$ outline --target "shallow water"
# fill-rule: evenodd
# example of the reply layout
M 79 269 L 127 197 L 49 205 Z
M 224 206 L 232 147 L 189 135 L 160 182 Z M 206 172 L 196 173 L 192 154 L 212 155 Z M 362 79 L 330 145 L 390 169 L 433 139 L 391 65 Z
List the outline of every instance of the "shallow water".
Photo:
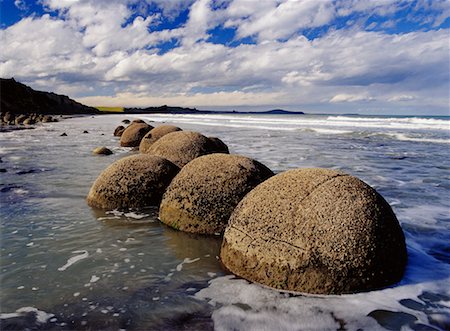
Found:
M 232 152 L 255 158 L 276 172 L 299 167 L 322 167 L 340 169 L 359 177 L 377 189 L 393 207 L 406 235 L 409 262 L 404 279 L 391 288 L 353 295 L 337 296 L 296 295 L 277 292 L 229 275 L 218 262 L 220 238 L 189 235 L 171 229 L 157 221 L 155 209 L 137 211 L 133 213 L 103 212 L 89 208 L 84 200 L 91 185 L 100 172 L 115 160 L 135 152 L 118 146 L 118 139 L 112 136 L 113 129 L 125 118 L 132 119 L 135 115 L 106 115 L 97 117 L 74 118 L 38 126 L 33 130 L 0 132 L 0 168 L 7 170 L 0 173 L 1 261 L 1 329 L 119 329 L 138 330 L 161 329 L 330 330 L 383 329 L 444 330 L 450 326 L 450 222 L 450 165 L 449 161 L 450 123 L 448 118 L 391 118 L 354 116 L 232 115 L 147 115 L 140 118 L 174 124 L 186 130 L 194 130 L 223 139 Z M 115 152 L 110 156 L 93 156 L 91 150 L 104 144 Z

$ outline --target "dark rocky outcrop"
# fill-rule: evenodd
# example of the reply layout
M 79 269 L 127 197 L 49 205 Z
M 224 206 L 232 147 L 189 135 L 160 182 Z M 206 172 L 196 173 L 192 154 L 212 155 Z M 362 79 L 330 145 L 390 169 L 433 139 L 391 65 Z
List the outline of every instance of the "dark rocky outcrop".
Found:
M 96 180 L 90 190 L 87 199 L 88 204 L 93 207 L 109 210 L 116 209 L 143 208 L 149 206 L 155 206 L 159 205 L 162 195 L 172 179 L 178 173 L 179 168 L 169 161 L 156 156 L 145 154 L 138 154 L 123 158 L 113 163 L 102 172 Z
M 401 280 L 407 260 L 405 238 L 397 219 L 388 203 L 372 188 L 357 178 L 341 172 L 318 169 L 299 169 L 287 171 L 270 178 L 248 193 L 235 209 L 226 228 L 220 256 L 223 263 L 233 273 L 247 279 L 279 289 L 322 294 L 337 294 L 371 290 L 387 286 Z
M 257 161 L 243 156 L 224 154 L 209 154 L 195 159 L 188 163 L 172 181 L 165 193 L 161 202 L 159 216 L 161 221 L 176 229 L 187 232 L 205 234 L 223 233 L 232 212 L 241 199 L 253 188 L 268 178 L 273 176 L 273 172 L 265 166 Z
M 0 91 L 1 99 L 0 106 L 2 114 L 10 113 L 11 114 L 59 114 L 63 115 L 78 114 L 97 114 L 100 112 L 97 109 L 83 105 L 73 100 L 66 96 L 48 92 L 37 91 L 27 86 L 12 79 L 6 79 L 0 78 Z

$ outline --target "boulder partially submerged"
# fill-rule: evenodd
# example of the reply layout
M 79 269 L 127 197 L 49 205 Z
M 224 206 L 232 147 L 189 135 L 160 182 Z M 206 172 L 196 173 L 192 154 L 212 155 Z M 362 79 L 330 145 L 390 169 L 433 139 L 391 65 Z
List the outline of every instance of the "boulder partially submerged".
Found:
M 210 140 L 214 147 L 213 148 L 215 153 L 224 153 L 228 154 L 229 152 L 228 146 L 220 139 L 217 137 L 208 137 L 209 141 Z
M 93 150 L 92 153 L 98 155 L 110 155 L 114 153 L 108 148 L 104 146 L 100 147 L 98 147 Z
M 87 197 L 87 201 L 90 206 L 106 210 L 121 209 L 140 208 L 159 205 L 162 195 L 172 179 L 178 173 L 179 168 L 169 161 L 157 156 L 145 154 L 139 154 L 126 157 L 115 162 L 103 171 L 96 180 L 91 188 Z
M 161 202 L 159 216 L 160 220 L 173 228 L 187 232 L 206 234 L 222 233 L 232 212 L 241 199 L 253 188 L 268 178 L 273 176 L 273 172 L 265 166 L 257 161 L 243 156 L 224 154 L 210 154 L 199 157 L 188 163 L 172 181 L 165 193 Z
M 139 146 L 141 140 L 153 127 L 145 123 L 137 122 L 133 122 L 122 132 L 120 140 L 120 145 L 124 147 L 135 147 Z
M 197 132 L 189 131 L 178 131 L 176 132 L 168 133 L 153 143 L 147 151 L 148 154 L 157 155 L 169 160 L 181 168 L 182 167 L 194 159 L 200 156 L 217 152 L 217 146 L 207 137 Z
M 126 128 L 124 126 L 120 125 L 116 127 L 114 131 L 113 135 L 117 137 L 121 137 Z
M 357 178 L 338 171 L 322 169 L 298 169 L 284 172 L 269 179 L 247 194 L 234 211 L 226 228 L 220 255 L 223 264 L 233 273 L 247 279 L 278 289 L 323 294 L 337 294 L 371 290 L 387 286 L 397 282 L 402 278 L 407 260 L 405 241 L 403 233 L 397 219 L 388 203 L 371 187 Z

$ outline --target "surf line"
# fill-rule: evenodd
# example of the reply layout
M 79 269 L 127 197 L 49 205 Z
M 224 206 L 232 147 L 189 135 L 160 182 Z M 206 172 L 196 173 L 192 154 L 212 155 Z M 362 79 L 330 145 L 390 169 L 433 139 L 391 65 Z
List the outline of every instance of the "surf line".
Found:
M 71 257 L 68 259 L 66 264 L 58 269 L 58 271 L 64 271 L 69 267 L 79 261 L 88 257 L 89 255 L 88 251 L 84 250 L 76 250 L 78 251 L 74 251 L 71 253 L 80 254 L 72 257 Z

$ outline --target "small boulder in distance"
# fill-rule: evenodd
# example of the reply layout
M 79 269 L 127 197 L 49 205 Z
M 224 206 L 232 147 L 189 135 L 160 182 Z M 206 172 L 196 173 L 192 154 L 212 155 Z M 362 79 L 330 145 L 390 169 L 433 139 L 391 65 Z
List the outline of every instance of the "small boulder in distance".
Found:
M 98 147 L 93 150 L 92 153 L 98 155 L 110 155 L 114 153 L 111 150 L 104 146 L 100 147 Z
M 123 133 L 123 132 L 125 129 L 125 127 L 121 125 L 117 127 L 116 128 L 114 131 L 113 135 L 117 137 L 120 137 Z

